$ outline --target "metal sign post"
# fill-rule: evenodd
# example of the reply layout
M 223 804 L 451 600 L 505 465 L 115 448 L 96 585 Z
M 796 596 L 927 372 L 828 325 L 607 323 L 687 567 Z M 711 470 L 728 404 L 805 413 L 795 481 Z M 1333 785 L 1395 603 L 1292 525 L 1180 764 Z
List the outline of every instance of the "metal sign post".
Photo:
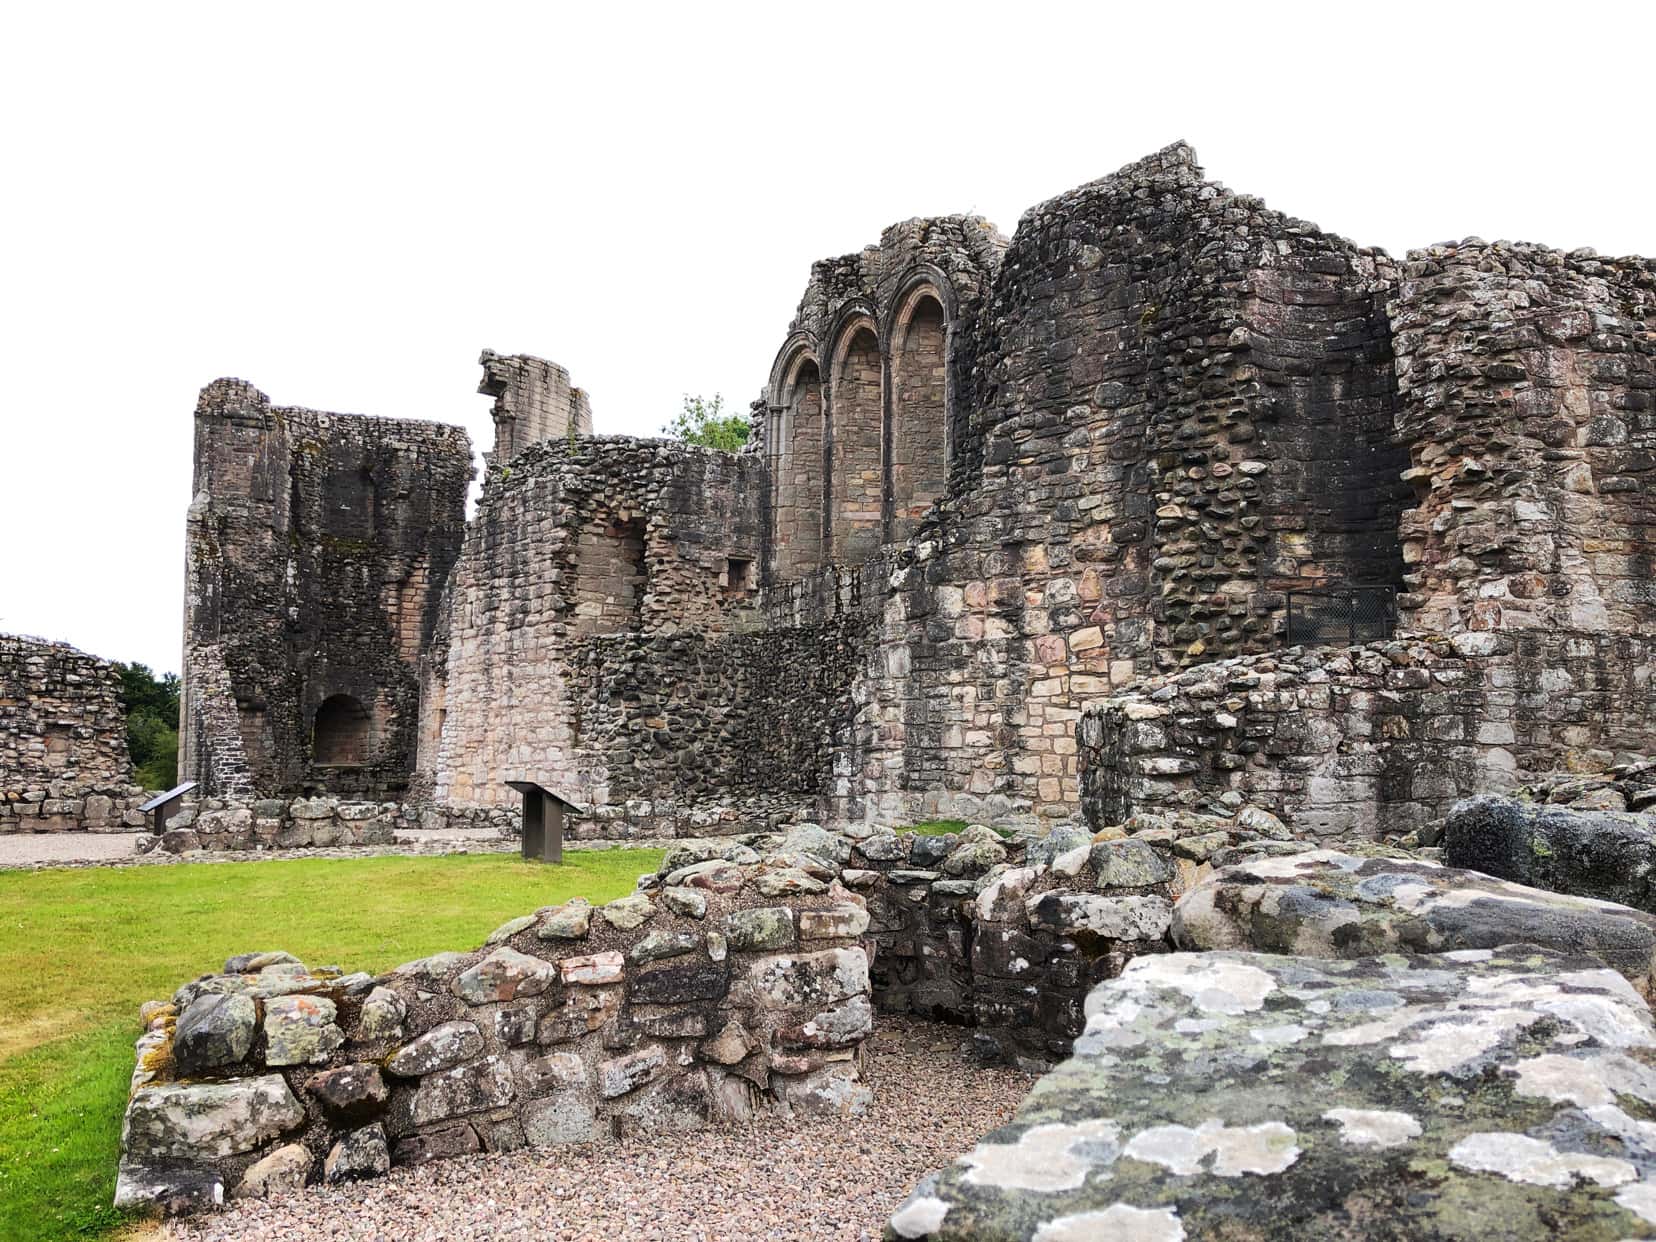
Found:
M 522 823 L 521 854 L 524 859 L 560 864 L 566 812 L 580 814 L 583 808 L 537 782 L 509 780 L 504 783 L 522 795 Z
M 158 835 L 164 832 L 166 821 L 169 816 L 169 808 L 186 794 L 197 788 L 197 781 L 187 781 L 169 790 L 160 794 L 139 806 L 139 812 L 152 815 L 152 832 Z

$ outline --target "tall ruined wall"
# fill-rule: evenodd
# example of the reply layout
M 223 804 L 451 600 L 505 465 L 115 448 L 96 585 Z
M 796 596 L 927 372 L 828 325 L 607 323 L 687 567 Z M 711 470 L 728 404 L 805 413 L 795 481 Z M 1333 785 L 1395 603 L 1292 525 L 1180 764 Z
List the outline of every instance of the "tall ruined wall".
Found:
M 1288 588 L 1400 579 L 1396 530 L 1406 457 L 1391 433 L 1396 400 L 1383 298 L 1393 269 L 1385 259 L 1203 179 L 1192 152 L 1181 144 L 1034 209 L 1023 218 L 981 314 L 972 352 L 979 385 L 958 455 L 974 467 L 898 558 L 865 688 L 870 717 L 857 788 L 839 809 L 854 819 L 940 814 L 992 819 L 1069 816 L 1079 799 L 1073 728 L 1085 701 L 1146 673 L 1279 644 Z
M 751 684 L 776 667 L 787 640 L 751 644 L 744 660 L 722 645 L 723 638 L 753 624 L 752 605 L 761 534 L 762 465 L 756 458 L 622 436 L 535 445 L 491 474 L 451 584 L 448 627 L 427 661 L 423 765 L 438 801 L 487 805 L 514 798 L 501 781 L 526 778 L 553 784 L 585 803 L 694 794 L 712 786 L 720 772 L 736 786 L 753 770 L 739 761 L 741 743 L 766 727 L 749 698 Z M 821 710 L 813 696 L 797 705 L 800 711 Z M 806 685 L 783 678 L 774 687 Z
M 0 633 L 0 832 L 120 828 L 132 780 L 120 679 L 111 663 L 64 644 Z
M 1399 602 L 1411 623 L 1426 629 L 1560 629 L 1592 633 L 1648 634 L 1656 615 L 1656 505 L 1650 486 L 1656 479 L 1656 261 L 1473 240 L 1411 253 L 1391 311 L 1396 336 L 1404 438 L 1412 445 L 1410 477 L 1418 498 L 1403 527 L 1408 591 Z
M 493 449 L 489 457 L 491 464 L 503 464 L 529 446 L 546 440 L 592 435 L 592 413 L 588 393 L 572 385 L 569 371 L 556 363 L 527 355 L 499 355 L 485 348 L 478 361 L 485 371 L 477 391 L 495 397 L 492 413 L 496 431 Z
M 458 427 L 279 407 L 245 381 L 225 379 L 204 388 L 196 413 L 195 496 L 188 518 L 183 771 L 212 793 L 288 795 L 316 791 L 376 798 L 395 797 L 407 788 L 414 762 L 418 699 L 417 664 L 435 629 L 441 588 L 459 551 L 471 464 L 469 439 Z

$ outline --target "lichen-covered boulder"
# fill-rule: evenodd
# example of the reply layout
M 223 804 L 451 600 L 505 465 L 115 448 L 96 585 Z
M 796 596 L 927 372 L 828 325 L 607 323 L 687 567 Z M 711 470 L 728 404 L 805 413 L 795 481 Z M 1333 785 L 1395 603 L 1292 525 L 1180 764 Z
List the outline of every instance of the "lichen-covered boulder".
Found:
M 1622 977 L 1592 959 L 1525 947 L 1331 961 L 1229 952 L 1144 956 L 1088 996 L 1088 1025 L 1070 1060 L 1040 1081 L 1013 1119 L 917 1188 L 892 1218 L 885 1237 L 1036 1242 L 1209 1239 L 1588 1239 L 1651 1236 L 1656 1217 L 1656 1030 L 1649 1009 Z
M 1172 938 L 1181 949 L 1235 949 L 1348 958 L 1391 952 L 1436 952 L 1526 943 L 1594 954 L 1647 993 L 1656 974 L 1656 916 L 1605 902 L 1548 892 L 1420 860 L 1400 858 L 1361 858 L 1332 851 L 1314 851 L 1282 857 L 1253 859 L 1219 870 L 1180 899 L 1174 911 Z
M 1656 816 L 1540 805 L 1492 795 L 1463 800 L 1455 805 L 1443 824 L 1443 846 L 1447 863 L 1551 891 L 1610 901 L 1656 913 L 1656 889 L 1651 880 L 1656 867 Z
M 303 1122 L 304 1110 L 280 1075 L 271 1074 L 220 1083 L 170 1083 L 142 1088 L 132 1096 L 123 1128 L 123 1150 L 137 1159 L 203 1160 L 247 1152 Z
M 207 1071 L 230 1066 L 242 1061 L 251 1047 L 258 1020 L 257 1008 L 252 998 L 245 995 L 208 994 L 198 997 L 179 1016 L 173 1038 L 173 1057 L 179 1073 L 185 1076 L 195 1076 Z

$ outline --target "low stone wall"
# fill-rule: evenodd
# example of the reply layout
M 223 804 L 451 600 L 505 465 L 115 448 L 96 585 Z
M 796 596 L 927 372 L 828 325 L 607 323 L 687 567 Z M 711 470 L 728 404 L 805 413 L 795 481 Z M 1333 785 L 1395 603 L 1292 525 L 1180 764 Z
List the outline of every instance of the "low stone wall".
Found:
M 123 833 L 141 831 L 148 820 L 136 809 L 150 796 L 137 786 L 122 784 L 88 784 L 72 781 L 51 781 L 40 787 L 0 792 L 0 834 L 86 831 L 101 833 Z
M 1602 769 L 1623 751 L 1646 751 L 1656 731 L 1656 710 L 1645 687 L 1648 653 L 1634 640 L 1580 634 L 1471 632 L 1454 636 L 1399 639 L 1348 648 L 1302 648 L 1202 665 L 1176 675 L 1148 680 L 1087 708 L 1077 732 L 1083 776 L 1082 811 L 1093 826 L 1115 823 L 1144 809 L 1220 810 L 1244 802 L 1271 810 L 1304 836 L 1345 842 L 1403 836 L 1444 815 L 1461 796 L 1511 790 L 1534 772 Z
M 180 988 L 168 1002 L 147 1003 L 123 1137 L 117 1204 L 187 1210 L 318 1181 L 335 1185 L 443 1156 L 691 1128 L 768 1112 L 849 1114 L 862 1110 L 870 1094 L 859 1081 L 858 1047 L 872 1027 L 864 899 L 836 882 L 818 882 L 794 862 L 821 871 L 790 839 L 768 856 L 733 842 L 722 857 L 683 861 L 630 896 L 596 909 L 579 900 L 512 919 L 469 953 L 441 953 L 377 976 L 308 969 L 284 952 L 247 954 Z

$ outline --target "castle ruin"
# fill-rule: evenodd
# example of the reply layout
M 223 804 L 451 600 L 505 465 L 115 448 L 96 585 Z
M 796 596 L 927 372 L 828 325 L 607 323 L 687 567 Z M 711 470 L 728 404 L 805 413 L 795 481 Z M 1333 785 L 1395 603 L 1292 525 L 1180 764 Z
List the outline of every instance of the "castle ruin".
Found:
M 457 427 L 278 407 L 242 380 L 215 380 L 196 409 L 196 496 L 189 515 L 183 773 L 217 795 L 331 793 L 463 808 L 507 805 L 513 778 L 564 789 L 618 835 L 683 833 L 728 818 L 895 824 L 944 817 L 1004 825 L 1117 820 L 1137 808 L 1251 802 L 1331 839 L 1406 833 L 1464 795 L 1656 748 L 1650 689 L 1656 451 L 1656 261 L 1472 239 L 1389 259 L 1205 179 L 1190 148 L 1181 143 L 1027 211 L 1010 241 L 975 216 L 908 220 L 861 253 L 816 263 L 738 454 L 591 432 L 591 403 L 560 366 L 527 357 L 481 357 L 497 430 L 475 516 L 464 518 L 472 449 Z

